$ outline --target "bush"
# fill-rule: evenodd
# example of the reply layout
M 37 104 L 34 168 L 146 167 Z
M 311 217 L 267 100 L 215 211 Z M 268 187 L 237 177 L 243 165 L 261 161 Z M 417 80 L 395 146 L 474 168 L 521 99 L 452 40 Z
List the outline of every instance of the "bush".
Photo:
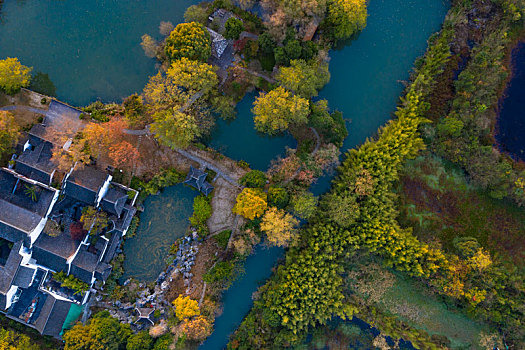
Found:
M 233 263 L 229 261 L 223 261 L 219 262 L 203 276 L 203 280 L 208 283 L 212 283 L 221 281 L 225 281 L 231 277 L 233 270 Z
M 225 230 L 221 232 L 213 237 L 217 243 L 222 249 L 226 249 L 232 232 L 231 230 Z
M 193 214 L 189 219 L 191 224 L 196 228 L 198 232 L 201 237 L 205 237 L 209 232 L 206 222 L 210 217 L 212 213 L 212 209 L 209 198 L 203 195 L 200 195 L 194 199 L 193 208 Z
M 289 201 L 289 196 L 287 192 L 284 188 L 271 186 L 268 191 L 268 204 L 271 206 L 278 207 L 276 208 L 282 209 L 286 207 L 288 205 Z
M 240 179 L 240 183 L 245 186 L 247 187 L 254 188 L 261 188 L 265 186 L 266 182 L 267 181 L 266 176 L 262 171 L 258 170 L 252 170 L 246 174 Z
M 240 33 L 244 30 L 244 26 L 242 21 L 235 17 L 231 17 L 226 21 L 225 26 L 225 31 L 224 35 L 227 39 L 231 39 L 238 40 L 240 36 Z

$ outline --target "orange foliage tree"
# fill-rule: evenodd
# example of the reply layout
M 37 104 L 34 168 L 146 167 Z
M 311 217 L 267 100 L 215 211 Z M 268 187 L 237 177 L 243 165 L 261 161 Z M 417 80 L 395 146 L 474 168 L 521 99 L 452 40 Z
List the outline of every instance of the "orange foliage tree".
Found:
M 186 319 L 183 323 L 181 327 L 182 330 L 190 340 L 202 340 L 206 338 L 211 334 L 212 326 L 210 322 L 203 316 L 198 316 L 192 319 Z
M 109 151 L 109 156 L 113 161 L 114 165 L 119 168 L 124 167 L 132 168 L 136 163 L 139 159 L 140 155 L 139 151 L 127 141 L 122 141 L 114 145 L 110 146 Z

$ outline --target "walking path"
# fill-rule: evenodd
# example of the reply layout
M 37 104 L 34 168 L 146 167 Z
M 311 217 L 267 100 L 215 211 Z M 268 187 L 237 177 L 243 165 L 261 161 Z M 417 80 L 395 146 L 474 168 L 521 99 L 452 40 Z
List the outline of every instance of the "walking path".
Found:
M 35 108 L 23 105 L 8 105 L 10 106 L 0 107 L 1 112 L 2 111 L 8 111 L 19 110 L 23 110 L 35 113 L 46 115 L 47 111 L 48 110 L 43 109 Z
M 276 83 L 276 81 L 268 76 L 243 67 L 238 66 L 237 68 L 245 71 L 251 74 L 261 78 L 272 84 Z

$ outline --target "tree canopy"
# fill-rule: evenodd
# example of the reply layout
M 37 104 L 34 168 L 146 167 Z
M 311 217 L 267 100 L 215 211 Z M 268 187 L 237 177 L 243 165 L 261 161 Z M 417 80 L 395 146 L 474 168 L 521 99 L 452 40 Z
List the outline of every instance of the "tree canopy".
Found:
M 211 54 L 211 42 L 210 35 L 206 28 L 201 24 L 196 22 L 192 22 L 188 23 L 179 23 L 166 39 L 165 52 L 168 58 L 175 60 L 185 57 L 189 59 L 205 62 L 207 61 Z
M 260 226 L 262 231 L 266 234 L 269 242 L 274 245 L 279 246 L 286 246 L 296 238 L 298 221 L 291 215 L 285 212 L 284 210 L 271 207 L 265 212 Z
M 181 294 L 175 299 L 172 303 L 175 308 L 175 314 L 179 320 L 184 320 L 200 314 L 199 306 L 197 301 L 192 299 L 188 296 L 185 296 Z
M 310 98 L 317 95 L 320 89 L 330 81 L 330 74 L 328 68 L 328 63 L 324 62 L 311 61 L 307 63 L 305 60 L 291 60 L 291 67 L 280 67 L 277 77 L 277 81 L 285 88 L 305 98 Z
M 251 220 L 256 218 L 262 216 L 267 207 L 266 194 L 261 189 L 257 188 L 244 188 L 241 193 L 237 196 L 236 203 L 232 209 L 233 213 L 240 215 Z
M 120 323 L 117 319 L 111 317 L 106 310 L 97 314 L 84 325 L 78 322 L 71 330 L 65 332 L 63 338 L 65 342 L 65 350 L 124 350 L 126 346 L 126 342 L 132 333 L 129 324 Z
M 14 117 L 11 113 L 4 111 L 0 111 L 0 158 L 12 152 L 12 150 L 16 143 L 18 139 L 19 135 L 19 128 L 15 121 Z
M 171 148 L 187 148 L 195 138 L 200 136 L 200 131 L 195 119 L 192 115 L 186 114 L 174 108 L 174 109 L 157 112 L 154 116 L 154 122 L 151 126 L 151 130 L 159 141 L 161 143 Z
M 309 101 L 301 97 L 294 95 L 280 86 L 266 94 L 262 93 L 255 100 L 253 109 L 255 126 L 256 130 L 273 135 L 287 130 L 291 123 L 298 124 L 302 124 L 307 122 L 309 113 Z
M 351 35 L 364 28 L 366 24 L 367 12 L 366 0 L 331 0 L 329 4 L 327 21 L 329 29 L 336 40 L 343 40 L 349 38 Z
M 19 62 L 18 58 L 7 58 L 0 61 L 0 89 L 1 89 L 8 94 L 14 94 L 18 92 L 21 88 L 29 86 L 31 78 L 31 74 L 32 68 L 24 66 Z
M 242 31 L 244 30 L 244 27 L 243 22 L 239 19 L 235 17 L 231 17 L 226 21 L 225 26 L 225 32 L 224 34 L 225 38 L 230 39 L 238 40 Z

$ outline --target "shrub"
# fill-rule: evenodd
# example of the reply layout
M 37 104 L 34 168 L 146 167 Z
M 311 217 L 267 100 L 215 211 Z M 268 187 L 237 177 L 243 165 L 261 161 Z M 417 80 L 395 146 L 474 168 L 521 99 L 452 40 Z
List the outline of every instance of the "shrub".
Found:
M 198 230 L 200 236 L 202 237 L 206 236 L 209 232 L 206 222 L 211 216 L 212 212 L 212 209 L 209 198 L 203 195 L 198 195 L 200 196 L 195 197 L 193 205 L 193 214 L 189 219 L 191 224 Z
M 221 232 L 213 237 L 217 243 L 222 249 L 226 249 L 231 235 L 232 230 L 225 230 Z
M 289 201 L 289 196 L 287 192 L 284 188 L 271 186 L 268 191 L 268 203 L 270 206 L 274 206 L 281 209 L 285 208 L 288 205 Z
M 244 30 L 244 26 L 242 21 L 235 17 L 231 17 L 226 21 L 225 26 L 225 31 L 224 35 L 227 39 L 231 39 L 238 40 L 240 36 L 240 33 Z
M 247 187 L 254 188 L 261 188 L 265 186 L 267 179 L 266 180 L 266 176 L 263 171 L 257 170 L 252 170 L 246 174 L 240 179 L 240 183 L 245 186 Z
M 225 281 L 231 277 L 233 270 L 233 263 L 229 261 L 223 261 L 219 262 L 203 276 L 203 280 L 208 283 L 212 283 L 221 281 Z

